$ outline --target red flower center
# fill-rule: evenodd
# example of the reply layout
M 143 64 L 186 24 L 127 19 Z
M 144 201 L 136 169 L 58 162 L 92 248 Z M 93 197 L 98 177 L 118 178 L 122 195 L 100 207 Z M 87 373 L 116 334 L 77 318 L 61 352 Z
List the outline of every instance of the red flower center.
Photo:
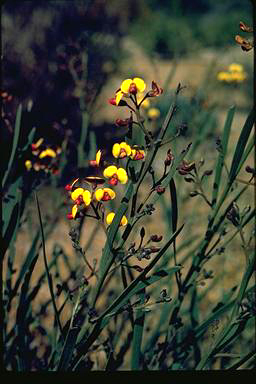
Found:
M 102 199 L 103 201 L 107 201 L 111 200 L 111 198 L 108 192 L 104 192 Z
M 109 184 L 112 185 L 113 185 L 113 186 L 118 184 L 118 178 L 116 174 L 114 174 L 109 180 Z

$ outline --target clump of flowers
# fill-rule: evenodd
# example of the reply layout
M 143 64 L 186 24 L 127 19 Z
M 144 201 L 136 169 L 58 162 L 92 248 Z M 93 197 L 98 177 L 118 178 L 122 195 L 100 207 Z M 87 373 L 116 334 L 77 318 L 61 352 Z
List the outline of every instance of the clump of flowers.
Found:
M 127 171 L 127 165 L 129 161 L 143 161 L 147 152 L 143 146 L 135 145 L 131 145 L 124 141 L 113 143 L 112 150 L 113 162 L 109 163 L 105 161 L 104 151 L 100 149 L 97 152 L 94 160 L 89 161 L 90 166 L 96 168 L 101 172 L 101 176 L 87 176 L 84 180 L 76 179 L 70 184 L 66 185 L 65 189 L 69 193 L 72 204 L 71 212 L 67 214 L 67 218 L 71 220 L 78 219 L 84 216 L 90 216 L 88 210 L 90 206 L 95 214 L 94 218 L 104 221 L 105 205 L 108 202 L 116 198 L 116 193 L 112 188 L 120 184 L 122 185 L 127 184 L 129 177 Z M 127 105 L 131 112 L 131 116 L 126 119 L 116 119 L 116 126 L 132 127 L 133 123 L 138 124 L 142 129 L 148 141 L 152 140 L 148 133 L 145 129 L 139 112 L 141 107 L 146 108 L 150 105 L 149 98 L 158 96 L 162 94 L 163 89 L 157 85 L 155 81 L 152 81 L 151 89 L 145 94 L 146 84 L 143 79 L 136 77 L 124 80 L 117 91 L 115 97 L 109 100 L 110 104 L 117 106 Z M 111 224 L 115 216 L 115 212 L 109 212 L 106 216 L 105 220 L 107 225 Z M 159 110 L 152 108 L 149 111 L 149 115 L 152 120 L 159 116 Z M 123 216 L 119 226 L 126 226 L 128 222 L 127 216 Z M 136 113 L 137 122 L 133 121 L 132 113 Z M 130 100 L 133 105 L 129 104 Z M 146 147 L 148 143 L 146 140 Z
M 220 82 L 231 83 L 240 83 L 246 80 L 247 76 L 246 71 L 245 73 L 244 68 L 241 64 L 233 63 L 229 65 L 228 70 L 229 71 L 221 71 L 217 74 L 217 78 Z
M 35 142 L 31 144 L 31 152 L 29 158 L 25 162 L 25 166 L 28 172 L 29 171 L 33 170 L 37 172 L 39 171 L 50 172 L 53 174 L 57 174 L 59 171 L 58 166 L 59 168 L 59 156 L 61 152 L 61 148 L 56 146 L 56 147 L 51 146 L 44 144 L 45 140 L 41 138 Z

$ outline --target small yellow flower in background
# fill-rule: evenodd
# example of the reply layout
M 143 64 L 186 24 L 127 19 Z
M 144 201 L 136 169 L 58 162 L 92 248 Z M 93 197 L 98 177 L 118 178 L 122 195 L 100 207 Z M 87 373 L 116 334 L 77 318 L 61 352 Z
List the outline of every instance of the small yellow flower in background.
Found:
M 114 218 L 115 214 L 116 213 L 112 212 L 108 214 L 106 218 L 106 222 L 109 226 L 111 224 Z M 127 218 L 125 217 L 127 216 L 123 216 L 120 223 L 121 226 L 126 226 L 128 222 Z
M 160 115 L 160 110 L 156 108 L 150 108 L 148 111 L 148 117 L 153 120 L 157 119 Z
M 217 74 L 217 79 L 220 81 L 228 83 L 234 83 L 243 82 L 247 77 L 247 75 L 245 71 L 244 72 L 244 67 L 240 64 L 233 63 L 229 65 L 228 70 L 229 71 L 222 71 Z
M 118 181 L 122 184 L 126 184 L 128 180 L 128 176 L 126 170 L 122 168 L 118 168 L 117 170 L 117 167 L 113 165 L 106 167 L 103 173 L 104 177 L 109 179 L 109 184 L 112 185 L 117 185 Z
M 100 150 L 98 150 L 96 154 L 95 160 L 91 160 L 90 159 L 89 164 L 94 167 L 99 167 L 102 156 L 102 151 Z
M 115 198 L 116 194 L 112 189 L 108 188 L 100 188 L 95 191 L 94 196 L 97 201 L 107 201 L 111 200 Z
M 244 67 L 240 64 L 233 63 L 229 65 L 228 70 L 232 72 L 240 72 L 240 73 L 244 71 Z
M 112 153 L 115 158 L 123 158 L 127 156 L 130 156 L 131 152 L 131 148 L 126 142 L 122 142 L 119 144 L 120 143 L 115 143 L 112 148 Z
M 247 77 L 245 73 L 243 72 L 233 72 L 231 75 L 232 81 L 237 82 L 243 82 L 246 78 Z
M 28 171 L 32 168 L 32 162 L 30 160 L 26 160 L 25 162 L 25 166 Z
M 40 153 L 39 157 L 40 159 L 44 158 L 48 156 L 49 157 L 55 158 L 56 156 L 56 152 L 53 150 L 49 148 L 45 150 Z
M 142 160 L 145 156 L 145 151 L 141 149 L 133 148 L 132 147 L 132 151 L 130 157 L 133 160 Z

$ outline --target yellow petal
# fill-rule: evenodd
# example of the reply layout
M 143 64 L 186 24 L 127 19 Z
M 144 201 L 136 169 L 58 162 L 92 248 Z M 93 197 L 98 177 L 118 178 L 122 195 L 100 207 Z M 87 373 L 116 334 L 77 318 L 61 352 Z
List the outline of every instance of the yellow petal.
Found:
M 104 177 L 109 178 L 111 178 L 117 171 L 117 167 L 112 165 L 110 166 L 109 166 L 106 168 L 105 169 L 103 173 Z
M 80 195 L 83 195 L 84 189 L 82 188 L 76 188 L 71 194 L 71 199 L 75 201 Z
M 77 205 L 74 205 L 72 208 L 72 214 L 73 218 L 75 218 L 77 213 L 78 209 Z
M 125 142 L 121 142 L 120 144 L 120 148 L 125 150 L 128 157 L 129 155 L 130 157 L 131 151 L 131 147 Z
M 121 91 L 124 93 L 129 93 L 129 89 L 131 84 L 133 81 L 132 79 L 127 79 L 123 81 L 121 85 Z
M 114 218 L 115 214 L 115 213 L 112 212 L 108 214 L 106 218 L 106 222 L 109 226 L 112 222 Z
M 119 103 L 123 96 L 123 92 L 122 91 L 118 91 L 116 94 L 116 99 L 115 97 L 116 105 L 119 105 Z
M 122 226 L 126 226 L 128 222 L 127 218 L 125 217 L 127 216 L 123 216 L 121 220 L 121 224 Z
M 36 149 L 43 143 L 44 139 L 42 138 L 41 138 L 35 143 L 33 143 L 33 147 Z
M 98 150 L 96 154 L 96 164 L 99 166 L 100 161 L 101 157 L 101 150 Z
M 116 173 L 117 173 L 118 180 L 119 180 L 121 184 L 126 184 L 128 180 L 128 176 L 125 169 L 121 168 L 119 168 Z
M 112 199 L 114 199 L 116 197 L 116 193 L 110 188 L 104 188 L 104 192 L 107 192 L 111 198 Z
M 117 143 L 116 142 L 113 146 L 112 151 L 113 156 L 116 158 L 118 158 L 120 153 L 120 145 Z
M 54 150 L 53 152 L 53 150 L 49 148 L 45 150 L 40 153 L 39 158 L 43 158 L 47 156 L 52 157 L 54 157 L 52 158 L 56 157 L 56 154 Z
M 144 92 L 144 91 L 146 87 L 146 85 L 143 79 L 139 78 L 135 77 L 137 78 L 135 78 L 131 81 L 134 82 L 136 86 L 138 91 L 140 92 Z
M 100 201 L 102 198 L 104 194 L 104 193 L 103 189 L 99 188 L 101 189 L 97 189 L 94 194 L 95 197 L 97 201 Z
M 86 206 L 90 205 L 91 201 L 91 194 L 89 190 L 85 190 L 83 193 L 83 200 Z
M 26 160 L 25 162 L 25 166 L 27 170 L 30 170 L 32 167 L 32 162 L 30 160 Z

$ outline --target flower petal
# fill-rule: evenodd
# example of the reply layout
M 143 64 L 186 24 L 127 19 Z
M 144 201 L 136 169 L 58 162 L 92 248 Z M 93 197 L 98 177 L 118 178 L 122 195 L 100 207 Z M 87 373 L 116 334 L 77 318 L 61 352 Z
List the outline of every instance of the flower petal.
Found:
M 72 217 L 75 219 L 78 209 L 77 205 L 75 204 L 72 208 Z
M 112 212 L 108 214 L 106 218 L 106 222 L 109 226 L 111 224 L 114 218 L 115 214 L 116 213 Z
M 104 188 L 104 192 L 107 192 L 111 198 L 111 200 L 115 198 L 116 197 L 116 193 L 110 188 Z
M 135 77 L 137 78 L 135 78 L 131 81 L 134 82 L 136 86 L 138 91 L 140 92 L 144 92 L 144 91 L 146 87 L 146 85 L 143 79 L 139 78 Z
M 94 194 L 95 197 L 97 201 L 100 201 L 102 198 L 104 194 L 104 190 L 100 188 L 101 189 L 97 189 Z
M 113 156 L 116 158 L 118 158 L 120 153 L 120 145 L 117 143 L 116 142 L 113 146 L 112 151 Z
M 76 188 L 71 194 L 71 199 L 75 201 L 80 195 L 83 195 L 84 189 L 82 188 Z
M 115 99 L 116 105 L 120 105 L 119 104 L 123 96 L 123 92 L 122 91 L 118 91 L 116 94 L 116 98 Z
M 126 170 L 122 168 L 119 168 L 116 173 L 117 173 L 118 180 L 119 180 L 121 184 L 126 184 L 128 180 L 128 176 Z
M 112 165 L 110 166 L 109 166 L 106 168 L 105 169 L 103 173 L 104 177 L 109 178 L 111 178 L 117 171 L 117 167 Z
M 129 93 L 129 89 L 131 84 L 133 81 L 132 79 L 127 79 L 123 81 L 121 85 L 121 89 L 122 93 Z
M 85 190 L 83 193 L 83 200 L 86 206 L 90 205 L 91 201 L 91 192 L 89 190 Z

